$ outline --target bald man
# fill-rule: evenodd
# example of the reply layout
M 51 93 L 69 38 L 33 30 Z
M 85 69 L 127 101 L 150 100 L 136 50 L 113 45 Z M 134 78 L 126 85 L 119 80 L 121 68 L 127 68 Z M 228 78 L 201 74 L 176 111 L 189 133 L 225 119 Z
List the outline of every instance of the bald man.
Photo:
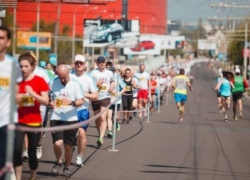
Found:
M 77 112 L 77 108 L 83 104 L 83 92 L 80 85 L 77 80 L 70 76 L 69 68 L 65 65 L 58 65 L 57 71 L 58 77 L 54 78 L 50 83 L 50 87 L 52 95 L 52 101 L 50 102 L 50 106 L 52 109 L 50 125 L 52 127 L 57 127 L 63 125 L 67 125 L 74 124 L 78 122 Z M 63 144 L 65 151 L 65 161 L 63 170 L 63 174 L 70 177 L 71 173 L 69 169 L 69 166 L 72 160 L 73 148 L 76 144 L 77 138 L 77 128 L 58 132 L 52 132 L 52 136 L 54 147 L 54 153 L 56 157 L 56 162 L 51 171 L 56 176 L 59 172 L 59 171 L 63 165 L 62 158 L 62 150 Z

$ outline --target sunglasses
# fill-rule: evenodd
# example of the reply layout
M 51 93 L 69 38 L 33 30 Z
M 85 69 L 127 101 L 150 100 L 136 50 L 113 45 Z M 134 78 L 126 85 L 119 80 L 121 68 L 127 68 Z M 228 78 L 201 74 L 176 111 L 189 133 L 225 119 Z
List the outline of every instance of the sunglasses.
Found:
M 83 65 L 85 63 L 78 61 L 73 64 L 77 65 Z
M 104 63 L 106 62 L 104 61 L 98 61 L 97 63 L 99 64 Z

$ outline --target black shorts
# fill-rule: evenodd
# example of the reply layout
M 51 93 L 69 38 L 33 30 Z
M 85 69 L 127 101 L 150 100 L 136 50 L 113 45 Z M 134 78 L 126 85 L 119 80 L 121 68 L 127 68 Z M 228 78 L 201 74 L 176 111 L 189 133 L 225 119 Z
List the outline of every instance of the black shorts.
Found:
M 220 97 L 226 99 L 230 98 L 230 96 L 226 96 L 220 95 Z
M 56 132 L 52 132 L 52 136 L 53 144 L 57 141 L 59 140 L 63 140 L 64 144 L 69 144 L 67 145 L 75 146 L 77 143 L 77 136 L 78 128 L 74 129 L 68 130 Z M 71 122 L 65 121 L 55 120 L 51 120 L 50 122 L 50 126 L 52 127 L 56 127 L 64 125 L 69 125 L 78 123 L 78 121 L 69 121 Z
M 237 102 L 238 99 L 242 99 L 243 95 L 243 92 L 234 92 L 236 93 L 232 93 L 233 101 L 233 102 Z
M 93 111 L 95 111 L 100 110 L 101 106 L 104 107 L 108 107 L 110 105 L 111 99 L 112 98 L 105 98 L 105 99 L 94 101 L 92 101 L 92 107 Z
M 7 136 L 7 126 L 2 126 L 4 127 L 0 127 L 0 169 L 1 169 L 5 166 L 6 152 Z M 0 178 L 1 180 L 1 176 Z
M 115 104 L 113 104 L 108 108 L 111 110 L 115 111 Z M 119 112 L 120 108 L 120 104 L 117 104 L 117 109 Z
M 217 95 L 217 97 L 221 97 L 220 92 L 218 92 Z

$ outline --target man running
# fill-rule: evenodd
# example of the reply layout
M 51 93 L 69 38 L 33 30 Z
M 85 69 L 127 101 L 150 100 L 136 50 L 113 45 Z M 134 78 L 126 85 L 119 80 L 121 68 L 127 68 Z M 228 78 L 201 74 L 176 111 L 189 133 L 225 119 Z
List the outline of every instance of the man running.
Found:
M 99 93 L 97 101 L 92 101 L 92 108 L 94 112 L 95 115 L 104 110 L 110 105 L 111 101 L 111 97 L 110 92 L 111 94 L 114 89 L 114 77 L 113 73 L 109 70 L 106 69 L 105 60 L 106 62 L 105 57 L 101 56 L 99 56 L 96 61 L 97 65 L 98 68 L 90 72 L 90 76 L 93 78 L 95 83 L 96 83 L 98 90 Z M 97 144 L 100 148 L 103 144 L 103 140 L 105 133 L 107 125 L 106 119 L 107 115 L 107 111 L 104 111 L 99 118 L 96 119 L 96 127 L 98 131 L 99 136 L 97 142 Z
M 190 83 L 189 77 L 185 76 L 185 70 L 180 68 L 179 75 L 175 77 L 174 78 L 171 85 L 174 90 L 174 95 L 177 107 L 180 113 L 179 123 L 182 123 L 183 119 L 184 110 L 184 106 L 187 99 L 187 89 L 186 91 L 187 86 L 189 87 L 190 91 L 193 91 L 193 89 Z
M 145 108 L 146 105 L 148 101 L 150 94 L 151 96 L 150 79 L 150 75 L 145 70 L 145 66 L 146 65 L 142 64 L 138 67 L 140 68 L 140 72 L 136 73 L 135 76 L 138 80 L 139 79 L 141 89 L 139 90 L 137 95 L 139 110 Z M 139 112 L 138 117 L 141 118 L 142 118 L 142 112 Z M 143 112 L 145 112 L 144 114 L 146 117 L 146 111 Z
M 91 77 L 85 73 L 85 66 L 86 68 L 85 57 L 79 54 L 75 56 L 74 63 L 74 70 L 71 75 L 77 79 L 81 85 L 83 90 L 84 98 L 84 104 L 81 106 L 77 108 L 78 120 L 78 122 L 82 122 L 88 120 L 90 116 L 89 111 L 89 101 L 92 101 L 97 100 L 98 96 L 97 88 L 96 85 Z M 88 127 L 88 123 L 82 127 L 78 129 L 78 155 L 76 158 L 76 165 L 78 166 L 82 166 L 83 164 L 83 159 L 82 159 L 87 143 L 87 139 L 86 132 Z
M 69 68 L 65 65 L 59 65 L 57 71 L 58 77 L 54 79 L 50 82 L 50 87 L 52 95 L 52 101 L 50 102 L 50 106 L 52 109 L 50 125 L 52 127 L 59 127 L 63 125 L 69 125 L 78 123 L 77 108 L 75 107 L 80 107 L 83 103 L 83 98 L 84 98 L 81 86 L 74 78 L 70 77 L 70 72 Z M 65 162 L 63 172 L 66 177 L 71 175 L 70 169 L 69 171 L 69 166 L 71 162 L 73 153 L 73 146 L 75 146 L 77 141 L 77 134 L 78 130 L 76 127 L 75 129 L 65 130 L 64 131 L 52 132 L 52 138 L 54 146 L 54 153 L 56 157 L 56 162 L 51 171 L 56 176 L 59 172 L 59 171 L 63 164 L 62 157 L 62 148 L 64 144 L 65 156 Z
M 7 125 L 9 124 L 9 120 L 11 101 L 10 103 L 11 89 L 10 84 L 12 75 L 12 71 L 13 59 L 9 56 L 6 55 L 6 51 L 7 49 L 11 44 L 11 32 L 7 27 L 1 26 L 0 27 L 0 50 L 1 48 L 0 55 L 0 70 L 1 68 L 0 75 L 0 99 L 1 97 L 0 105 L 0 136 L 0 171 L 2 171 L 2 169 L 5 165 L 6 156 L 7 134 Z M 15 67 L 14 68 L 16 71 L 16 79 L 13 80 L 17 83 L 22 81 L 22 77 L 21 72 L 18 63 L 14 63 Z M 17 122 L 17 111 L 15 110 L 14 118 L 14 122 Z M 5 173 L 4 173 L 0 176 L 0 180 L 4 180 L 5 178 Z M 16 85 L 16 89 L 18 89 L 18 85 Z M 17 92 L 13 95 L 17 95 L 18 90 Z
M 237 121 L 237 117 L 236 113 L 237 105 L 238 103 L 239 113 L 239 118 L 241 118 L 243 117 L 242 108 L 242 102 L 243 94 L 245 90 L 248 86 L 248 84 L 246 80 L 240 75 L 240 69 L 237 68 L 235 71 L 234 82 L 234 89 L 232 89 L 233 103 L 233 118 L 236 122 Z

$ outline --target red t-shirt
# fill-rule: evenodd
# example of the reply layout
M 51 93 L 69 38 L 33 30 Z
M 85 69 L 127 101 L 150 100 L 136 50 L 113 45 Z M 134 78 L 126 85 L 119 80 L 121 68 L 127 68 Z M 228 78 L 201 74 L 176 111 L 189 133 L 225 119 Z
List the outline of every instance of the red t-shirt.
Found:
M 43 78 L 36 76 L 34 76 L 34 78 L 28 81 L 24 81 L 20 82 L 19 87 L 19 93 L 26 95 L 24 96 L 19 104 L 18 111 L 18 122 L 20 123 L 29 125 L 34 126 L 40 126 L 42 121 L 40 113 L 40 103 L 31 96 L 25 91 L 25 86 L 29 85 L 30 86 L 32 87 L 33 91 L 34 91 L 38 94 L 41 95 L 41 92 L 44 92 L 49 91 L 49 88 L 47 84 Z
M 151 79 L 151 94 L 155 94 L 155 92 L 156 88 L 154 87 L 152 87 L 157 85 L 157 82 L 155 80 Z

